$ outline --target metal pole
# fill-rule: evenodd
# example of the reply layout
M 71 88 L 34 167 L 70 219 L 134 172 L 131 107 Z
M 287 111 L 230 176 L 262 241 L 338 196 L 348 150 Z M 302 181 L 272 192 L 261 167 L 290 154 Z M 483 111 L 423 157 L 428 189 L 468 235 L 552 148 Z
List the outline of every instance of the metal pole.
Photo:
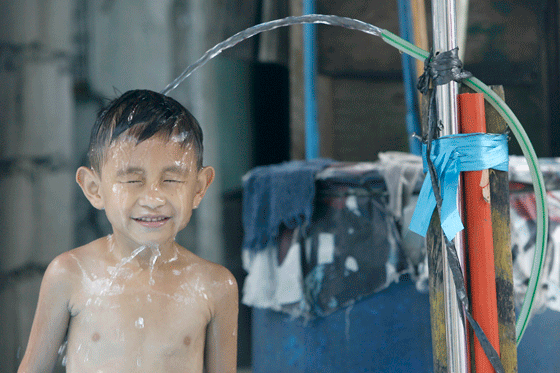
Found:
M 468 372 L 467 346 L 465 325 L 463 325 L 462 308 L 458 301 L 452 275 L 449 268 L 446 248 L 442 246 L 445 317 L 448 366 L 449 372 L 464 373 Z M 457 46 L 455 0 L 432 0 L 432 13 L 434 42 L 434 54 L 451 50 Z M 442 135 L 451 135 L 459 132 L 457 112 L 457 104 L 458 84 L 453 81 L 437 88 L 436 96 L 438 117 L 442 124 Z M 461 232 L 455 238 L 455 244 L 462 268 L 464 269 L 464 244 Z M 457 203 L 462 216 L 460 196 L 462 192 L 459 190 Z

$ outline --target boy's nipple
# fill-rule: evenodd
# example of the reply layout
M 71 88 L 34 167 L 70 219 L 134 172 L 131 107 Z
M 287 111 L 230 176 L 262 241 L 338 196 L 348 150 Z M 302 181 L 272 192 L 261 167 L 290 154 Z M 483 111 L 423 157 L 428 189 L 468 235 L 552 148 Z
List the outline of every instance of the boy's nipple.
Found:
M 98 332 L 94 332 L 91 338 L 91 340 L 94 342 L 96 342 L 100 340 L 100 334 Z
M 191 338 L 189 336 L 185 336 L 184 340 L 183 341 L 183 342 L 185 346 L 189 346 L 191 343 Z

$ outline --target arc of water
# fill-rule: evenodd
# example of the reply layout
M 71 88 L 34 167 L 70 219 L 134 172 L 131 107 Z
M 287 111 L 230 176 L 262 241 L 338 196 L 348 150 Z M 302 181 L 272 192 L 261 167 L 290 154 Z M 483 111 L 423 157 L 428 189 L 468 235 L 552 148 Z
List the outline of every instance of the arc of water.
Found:
M 298 24 L 323 24 L 342 27 L 361 31 L 376 36 L 381 36 L 382 29 L 362 21 L 350 18 L 331 15 L 310 14 L 310 15 L 286 17 L 286 18 L 274 20 L 256 25 L 237 33 L 225 40 L 219 43 L 209 50 L 195 62 L 189 66 L 175 79 L 160 92 L 163 94 L 167 94 L 176 88 L 179 84 L 196 70 L 210 60 L 218 55 L 224 50 L 232 47 L 244 40 L 263 32 L 272 30 L 281 27 Z

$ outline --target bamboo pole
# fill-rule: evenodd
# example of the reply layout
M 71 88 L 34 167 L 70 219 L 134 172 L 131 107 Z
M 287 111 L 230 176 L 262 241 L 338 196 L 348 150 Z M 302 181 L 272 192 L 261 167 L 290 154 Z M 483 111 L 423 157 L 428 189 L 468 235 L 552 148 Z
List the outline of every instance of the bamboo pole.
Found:
M 498 321 L 501 359 L 506 373 L 517 373 L 517 353 L 515 323 L 516 319 L 514 304 L 513 275 L 513 270 L 511 246 L 509 190 L 508 173 L 505 171 L 489 170 L 491 204 L 491 213 L 493 232 L 493 238 L 498 314 Z M 488 102 L 485 102 L 487 133 L 504 133 L 507 129 L 507 123 Z M 504 90 L 502 86 L 492 86 L 491 88 L 504 100 Z

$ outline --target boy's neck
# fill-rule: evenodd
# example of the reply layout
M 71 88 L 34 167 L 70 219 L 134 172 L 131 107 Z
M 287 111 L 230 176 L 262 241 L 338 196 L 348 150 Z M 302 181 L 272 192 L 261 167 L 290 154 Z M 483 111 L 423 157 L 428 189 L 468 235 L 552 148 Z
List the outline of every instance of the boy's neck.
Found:
M 150 244 L 142 245 L 132 244 L 129 242 L 122 242 L 117 235 L 114 234 L 107 237 L 109 250 L 120 263 L 134 263 L 141 267 L 153 267 L 176 260 L 178 256 L 178 251 L 176 243 L 173 240 L 164 244 Z

